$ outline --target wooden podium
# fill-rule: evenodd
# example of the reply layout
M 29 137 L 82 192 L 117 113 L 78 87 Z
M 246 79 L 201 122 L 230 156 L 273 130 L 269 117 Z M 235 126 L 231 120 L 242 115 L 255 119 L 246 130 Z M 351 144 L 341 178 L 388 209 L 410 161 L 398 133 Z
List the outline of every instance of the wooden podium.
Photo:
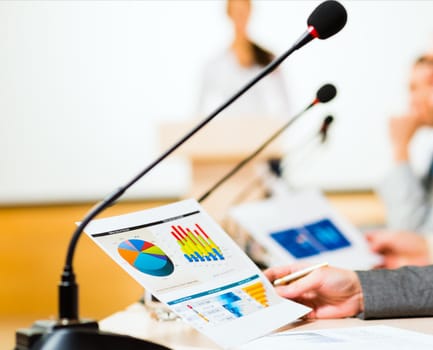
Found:
M 218 117 L 207 125 L 182 146 L 174 155 L 187 158 L 191 162 L 192 170 L 192 187 L 189 192 L 189 198 L 199 198 L 235 166 L 258 148 L 274 133 L 284 124 L 284 120 L 263 117 L 259 118 L 232 118 Z M 214 219 L 222 224 L 228 210 L 232 205 L 249 200 L 260 198 L 263 194 L 263 186 L 259 186 L 260 174 L 259 164 L 265 165 L 265 159 L 279 158 L 283 155 L 281 138 L 277 138 L 255 158 L 246 165 L 201 203 Z M 198 120 L 187 120 L 187 121 L 164 123 L 159 126 L 159 138 L 161 150 L 165 150 L 200 122 Z

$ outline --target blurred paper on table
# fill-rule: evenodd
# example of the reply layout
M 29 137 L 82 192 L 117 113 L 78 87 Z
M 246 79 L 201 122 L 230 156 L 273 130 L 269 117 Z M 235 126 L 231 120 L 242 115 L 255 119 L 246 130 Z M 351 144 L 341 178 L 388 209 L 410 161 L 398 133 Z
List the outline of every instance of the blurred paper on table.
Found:
M 256 202 L 248 203 L 231 208 L 230 215 L 236 224 L 250 235 L 254 242 L 261 247 L 260 251 L 262 256 L 252 256 L 253 258 L 263 262 L 269 266 L 283 265 L 296 261 L 303 261 L 311 263 L 316 263 L 327 261 L 330 265 L 354 269 L 368 269 L 379 263 L 379 258 L 370 251 L 362 233 L 335 211 L 324 197 L 318 192 L 309 191 L 283 195 Z
M 433 336 L 417 332 L 381 325 L 376 326 L 343 328 L 319 330 L 302 331 L 298 332 L 290 331 L 283 332 L 263 337 L 236 349 L 239 350 L 261 350 L 265 349 L 280 350 L 292 349 L 313 350 L 337 350 L 341 349 L 362 350 L 406 350 L 411 348 L 419 350 L 425 350 L 432 349 L 433 345 Z

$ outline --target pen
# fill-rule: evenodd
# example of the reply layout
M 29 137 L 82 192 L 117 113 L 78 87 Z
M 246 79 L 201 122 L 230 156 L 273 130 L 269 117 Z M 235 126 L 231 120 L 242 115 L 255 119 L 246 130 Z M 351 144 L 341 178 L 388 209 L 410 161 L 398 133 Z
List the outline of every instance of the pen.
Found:
M 324 262 L 319 264 L 313 265 L 290 274 L 278 279 L 274 280 L 273 284 L 276 286 L 287 284 L 308 274 L 313 271 L 322 267 L 328 266 L 328 262 Z

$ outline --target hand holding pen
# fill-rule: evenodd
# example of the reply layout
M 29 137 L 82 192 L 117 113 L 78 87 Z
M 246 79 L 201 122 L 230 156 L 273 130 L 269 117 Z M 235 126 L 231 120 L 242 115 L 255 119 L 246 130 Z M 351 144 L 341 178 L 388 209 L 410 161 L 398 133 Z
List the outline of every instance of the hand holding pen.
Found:
M 304 264 L 294 264 L 290 265 L 270 268 L 264 273 L 271 282 L 281 279 L 276 288 L 277 293 L 281 296 L 295 301 L 310 307 L 314 310 L 307 316 L 311 318 L 333 318 L 353 316 L 363 311 L 363 298 L 361 286 L 358 276 L 354 271 L 321 265 L 307 266 Z
M 322 267 L 328 266 L 328 262 L 324 262 L 318 264 L 309 266 L 303 269 L 295 271 L 280 278 L 275 279 L 273 282 L 274 286 L 277 286 L 284 285 L 296 280 L 305 276 L 311 272 L 318 269 Z

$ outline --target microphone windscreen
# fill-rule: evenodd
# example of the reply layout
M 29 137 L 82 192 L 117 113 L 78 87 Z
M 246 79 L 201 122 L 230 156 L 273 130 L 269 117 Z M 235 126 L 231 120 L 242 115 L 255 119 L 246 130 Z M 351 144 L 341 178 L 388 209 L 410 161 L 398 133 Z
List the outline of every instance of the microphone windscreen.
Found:
M 325 124 L 328 126 L 332 123 L 334 119 L 333 116 L 329 115 L 325 118 L 324 123 Z
M 317 91 L 316 98 L 320 101 L 318 102 L 324 103 L 328 102 L 333 99 L 336 95 L 337 94 L 337 90 L 335 86 L 331 84 L 325 84 Z
M 312 12 L 307 21 L 308 25 L 313 27 L 316 31 L 319 39 L 326 39 L 330 37 L 338 32 L 345 26 L 347 19 L 347 13 L 344 7 L 338 2 L 333 0 L 329 0 L 322 3 Z

